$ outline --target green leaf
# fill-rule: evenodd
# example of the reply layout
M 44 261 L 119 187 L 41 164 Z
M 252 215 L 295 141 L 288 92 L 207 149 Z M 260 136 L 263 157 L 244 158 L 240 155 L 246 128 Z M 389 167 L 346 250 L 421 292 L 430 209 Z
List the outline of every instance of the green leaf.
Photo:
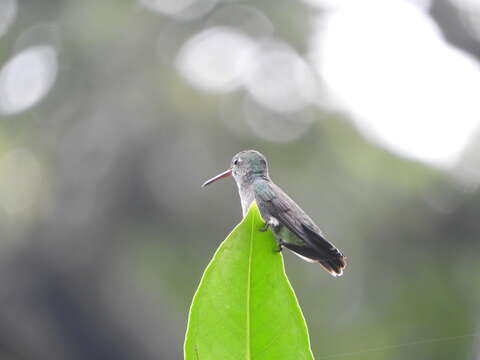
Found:
M 231 360 L 246 359 L 271 360 L 314 359 L 310 347 L 307 327 L 293 290 L 285 274 L 282 254 L 273 251 L 278 247 L 271 231 L 264 232 L 258 231 L 264 224 L 257 206 L 254 202 L 247 215 L 220 246 L 204 273 L 191 305 L 184 349 L 186 360 Z

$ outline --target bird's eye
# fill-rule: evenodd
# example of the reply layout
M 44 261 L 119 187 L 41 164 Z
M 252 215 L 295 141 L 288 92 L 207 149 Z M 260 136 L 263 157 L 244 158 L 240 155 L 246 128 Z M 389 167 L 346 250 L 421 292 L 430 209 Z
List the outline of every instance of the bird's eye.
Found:
M 237 158 L 234 162 L 234 165 L 238 165 L 239 161 Z

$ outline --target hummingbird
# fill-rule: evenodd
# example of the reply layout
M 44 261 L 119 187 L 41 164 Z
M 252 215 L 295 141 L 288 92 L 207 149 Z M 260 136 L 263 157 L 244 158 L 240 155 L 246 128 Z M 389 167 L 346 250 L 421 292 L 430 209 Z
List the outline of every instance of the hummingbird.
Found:
M 218 175 L 206 181 L 202 186 L 202 188 L 220 179 L 233 176 L 237 185 L 241 201 L 243 216 L 245 216 L 252 202 L 256 201 L 261 215 L 265 222 L 265 226 L 258 230 L 267 231 L 270 227 L 278 244 L 277 252 L 286 248 L 308 262 L 319 264 L 334 277 L 341 276 L 346 265 L 346 257 L 331 243 L 326 239 L 320 229 L 308 215 L 279 187 L 272 181 L 269 175 L 267 160 L 260 152 L 253 150 L 246 150 L 238 153 L 232 158 L 230 168 Z

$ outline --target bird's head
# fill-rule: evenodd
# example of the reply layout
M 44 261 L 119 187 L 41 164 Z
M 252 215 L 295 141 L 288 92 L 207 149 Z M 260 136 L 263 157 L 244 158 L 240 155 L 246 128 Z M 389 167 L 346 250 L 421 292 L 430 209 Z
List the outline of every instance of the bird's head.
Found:
M 237 182 L 241 181 L 242 182 L 247 181 L 259 176 L 268 176 L 268 167 L 266 159 L 262 154 L 257 151 L 253 150 L 246 150 L 241 152 L 240 152 L 233 157 L 231 163 L 231 170 L 233 176 Z
M 230 176 L 233 176 L 237 184 L 243 184 L 251 182 L 257 177 L 268 177 L 268 167 L 266 159 L 260 152 L 253 150 L 245 150 L 236 154 L 232 159 L 230 167 L 228 170 L 206 181 L 202 186 L 208 185 L 219 179 Z

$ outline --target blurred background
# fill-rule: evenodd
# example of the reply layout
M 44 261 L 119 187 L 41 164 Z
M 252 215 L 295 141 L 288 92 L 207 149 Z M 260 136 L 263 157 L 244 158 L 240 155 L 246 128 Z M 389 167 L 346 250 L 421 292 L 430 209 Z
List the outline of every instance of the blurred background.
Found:
M 316 359 L 480 359 L 480 4 L 478 0 L 137 0 L 42 0 L 0 0 L 0 360 L 113 359 L 181 359 L 188 308 L 202 272 L 219 244 L 242 217 L 236 187 L 231 179 L 201 190 L 201 182 L 227 168 L 234 153 L 253 147 L 268 157 L 273 178 L 319 223 L 327 235 L 350 259 L 345 276 L 335 280 L 319 268 L 284 252 L 286 268 L 308 323 Z

